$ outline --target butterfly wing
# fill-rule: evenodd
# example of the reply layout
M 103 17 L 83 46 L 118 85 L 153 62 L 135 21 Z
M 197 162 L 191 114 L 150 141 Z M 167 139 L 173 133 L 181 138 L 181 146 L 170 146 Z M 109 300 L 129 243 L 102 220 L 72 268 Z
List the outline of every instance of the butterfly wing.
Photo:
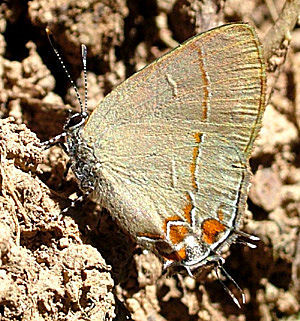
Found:
M 94 111 L 83 130 L 82 135 L 94 149 L 94 153 L 100 164 L 100 169 L 95 175 L 99 176 L 98 195 L 111 212 L 134 237 L 143 236 L 154 239 L 163 239 L 167 237 L 171 243 L 178 243 L 191 226 L 194 230 L 204 228 L 203 221 L 212 218 L 225 223 L 230 226 L 238 222 L 245 206 L 247 189 L 249 185 L 248 161 L 254 141 L 261 126 L 261 119 L 264 108 L 265 75 L 263 59 L 258 40 L 252 28 L 244 24 L 233 24 L 217 28 L 194 37 L 129 78 L 108 95 Z M 205 235 L 207 242 L 214 243 L 213 233 Z M 180 228 L 174 222 L 183 222 Z

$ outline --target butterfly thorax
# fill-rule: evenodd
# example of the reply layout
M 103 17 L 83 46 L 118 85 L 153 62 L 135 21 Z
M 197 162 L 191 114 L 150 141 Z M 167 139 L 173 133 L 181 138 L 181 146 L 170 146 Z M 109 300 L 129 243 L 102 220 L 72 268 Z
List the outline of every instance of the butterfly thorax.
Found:
M 93 192 L 95 188 L 97 177 L 95 174 L 95 172 L 99 166 L 99 162 L 94 155 L 93 148 L 89 146 L 85 139 L 82 136 L 82 131 L 87 118 L 87 115 L 84 113 L 71 116 L 64 127 L 67 133 L 66 137 L 66 146 L 67 152 L 70 158 L 71 168 L 77 179 L 80 185 L 81 190 L 86 194 Z

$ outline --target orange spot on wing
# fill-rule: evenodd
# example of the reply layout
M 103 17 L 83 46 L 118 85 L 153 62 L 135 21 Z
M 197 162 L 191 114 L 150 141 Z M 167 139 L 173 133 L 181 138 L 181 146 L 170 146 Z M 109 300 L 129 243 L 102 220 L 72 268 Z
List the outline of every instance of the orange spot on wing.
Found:
M 201 72 L 203 84 L 202 88 L 203 90 L 202 110 L 202 120 L 205 121 L 207 120 L 207 112 L 208 108 L 207 105 L 209 97 L 209 92 L 208 90 L 209 82 L 204 66 L 203 58 L 201 50 L 198 51 L 199 60 L 199 64 Z
M 223 221 L 224 217 L 224 213 L 223 212 L 222 207 L 219 207 L 217 211 L 217 214 L 220 221 Z
M 179 216 L 175 215 L 170 217 L 169 217 L 165 219 L 164 224 L 164 228 L 163 228 L 166 234 L 167 231 L 167 223 L 170 221 L 180 221 L 181 219 Z
M 196 163 L 199 153 L 199 146 L 202 140 L 202 133 L 195 133 L 194 136 L 195 140 L 198 145 L 193 148 L 193 152 L 192 163 L 190 166 L 190 169 L 192 177 L 192 182 L 193 188 L 197 190 L 196 178 L 195 174 L 196 168 Z
M 213 244 L 217 239 L 218 234 L 225 231 L 226 229 L 226 227 L 216 219 L 208 219 L 203 222 L 201 227 L 203 235 L 202 236 L 203 241 L 207 243 L 208 244 Z
M 189 194 L 186 194 L 188 202 L 184 207 L 183 209 L 184 215 L 188 223 L 191 224 L 191 212 L 193 208 L 192 200 Z
M 170 225 L 170 228 L 169 237 L 172 244 L 176 244 L 180 243 L 184 239 L 188 232 L 188 228 L 186 226 L 178 225 Z M 171 221 L 179 221 L 183 223 L 183 222 L 179 216 L 175 215 L 166 219 L 164 223 L 164 230 L 166 234 L 167 232 L 167 223 Z
M 188 232 L 188 228 L 184 226 L 180 225 L 171 225 L 170 228 L 170 239 L 173 244 L 177 244 L 183 241 L 183 240 L 186 236 Z
M 201 133 L 195 133 L 194 135 L 196 142 L 197 143 L 201 143 L 202 139 L 202 135 L 204 134 Z

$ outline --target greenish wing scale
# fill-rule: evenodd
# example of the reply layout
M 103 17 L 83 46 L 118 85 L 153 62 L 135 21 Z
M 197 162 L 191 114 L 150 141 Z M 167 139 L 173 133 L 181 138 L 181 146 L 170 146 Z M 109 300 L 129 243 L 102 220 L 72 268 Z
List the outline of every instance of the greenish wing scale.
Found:
M 92 114 L 83 131 L 83 138 L 95 147 L 95 155 L 101 165 L 99 172 L 100 186 L 98 192 L 104 203 L 133 236 L 141 232 L 153 235 L 161 235 L 165 232 L 164 221 L 169 217 L 179 217 L 187 221 L 186 209 L 193 195 L 197 214 L 213 217 L 220 216 L 220 207 L 223 214 L 222 218 L 228 221 L 233 212 L 239 213 L 245 207 L 247 189 L 249 184 L 248 161 L 253 143 L 259 131 L 264 104 L 263 98 L 264 94 L 265 76 L 258 41 L 251 27 L 243 24 L 235 24 L 221 27 L 196 36 L 140 71 L 120 85 L 106 97 Z

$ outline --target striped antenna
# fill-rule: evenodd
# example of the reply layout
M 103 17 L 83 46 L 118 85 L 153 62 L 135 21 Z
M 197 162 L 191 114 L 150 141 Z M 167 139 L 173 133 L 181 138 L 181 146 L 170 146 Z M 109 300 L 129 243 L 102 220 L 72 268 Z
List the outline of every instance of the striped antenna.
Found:
M 67 69 L 63 61 L 59 52 L 55 46 L 54 44 L 54 40 L 53 35 L 49 28 L 47 26 L 46 28 L 46 32 L 50 43 L 53 50 L 61 64 L 63 69 L 67 76 L 75 92 L 80 106 L 81 112 L 82 113 L 85 111 L 80 96 L 79 92 L 76 86 Z M 85 60 L 83 57 L 83 61 L 84 67 L 86 70 L 86 51 L 85 54 Z M 86 74 L 85 77 L 86 79 Z
M 84 112 L 87 112 L 88 95 L 87 80 L 87 66 L 86 62 L 87 56 L 87 47 L 83 44 L 81 45 L 82 53 L 82 61 L 83 65 L 84 79 L 84 87 L 85 91 L 84 96 Z

